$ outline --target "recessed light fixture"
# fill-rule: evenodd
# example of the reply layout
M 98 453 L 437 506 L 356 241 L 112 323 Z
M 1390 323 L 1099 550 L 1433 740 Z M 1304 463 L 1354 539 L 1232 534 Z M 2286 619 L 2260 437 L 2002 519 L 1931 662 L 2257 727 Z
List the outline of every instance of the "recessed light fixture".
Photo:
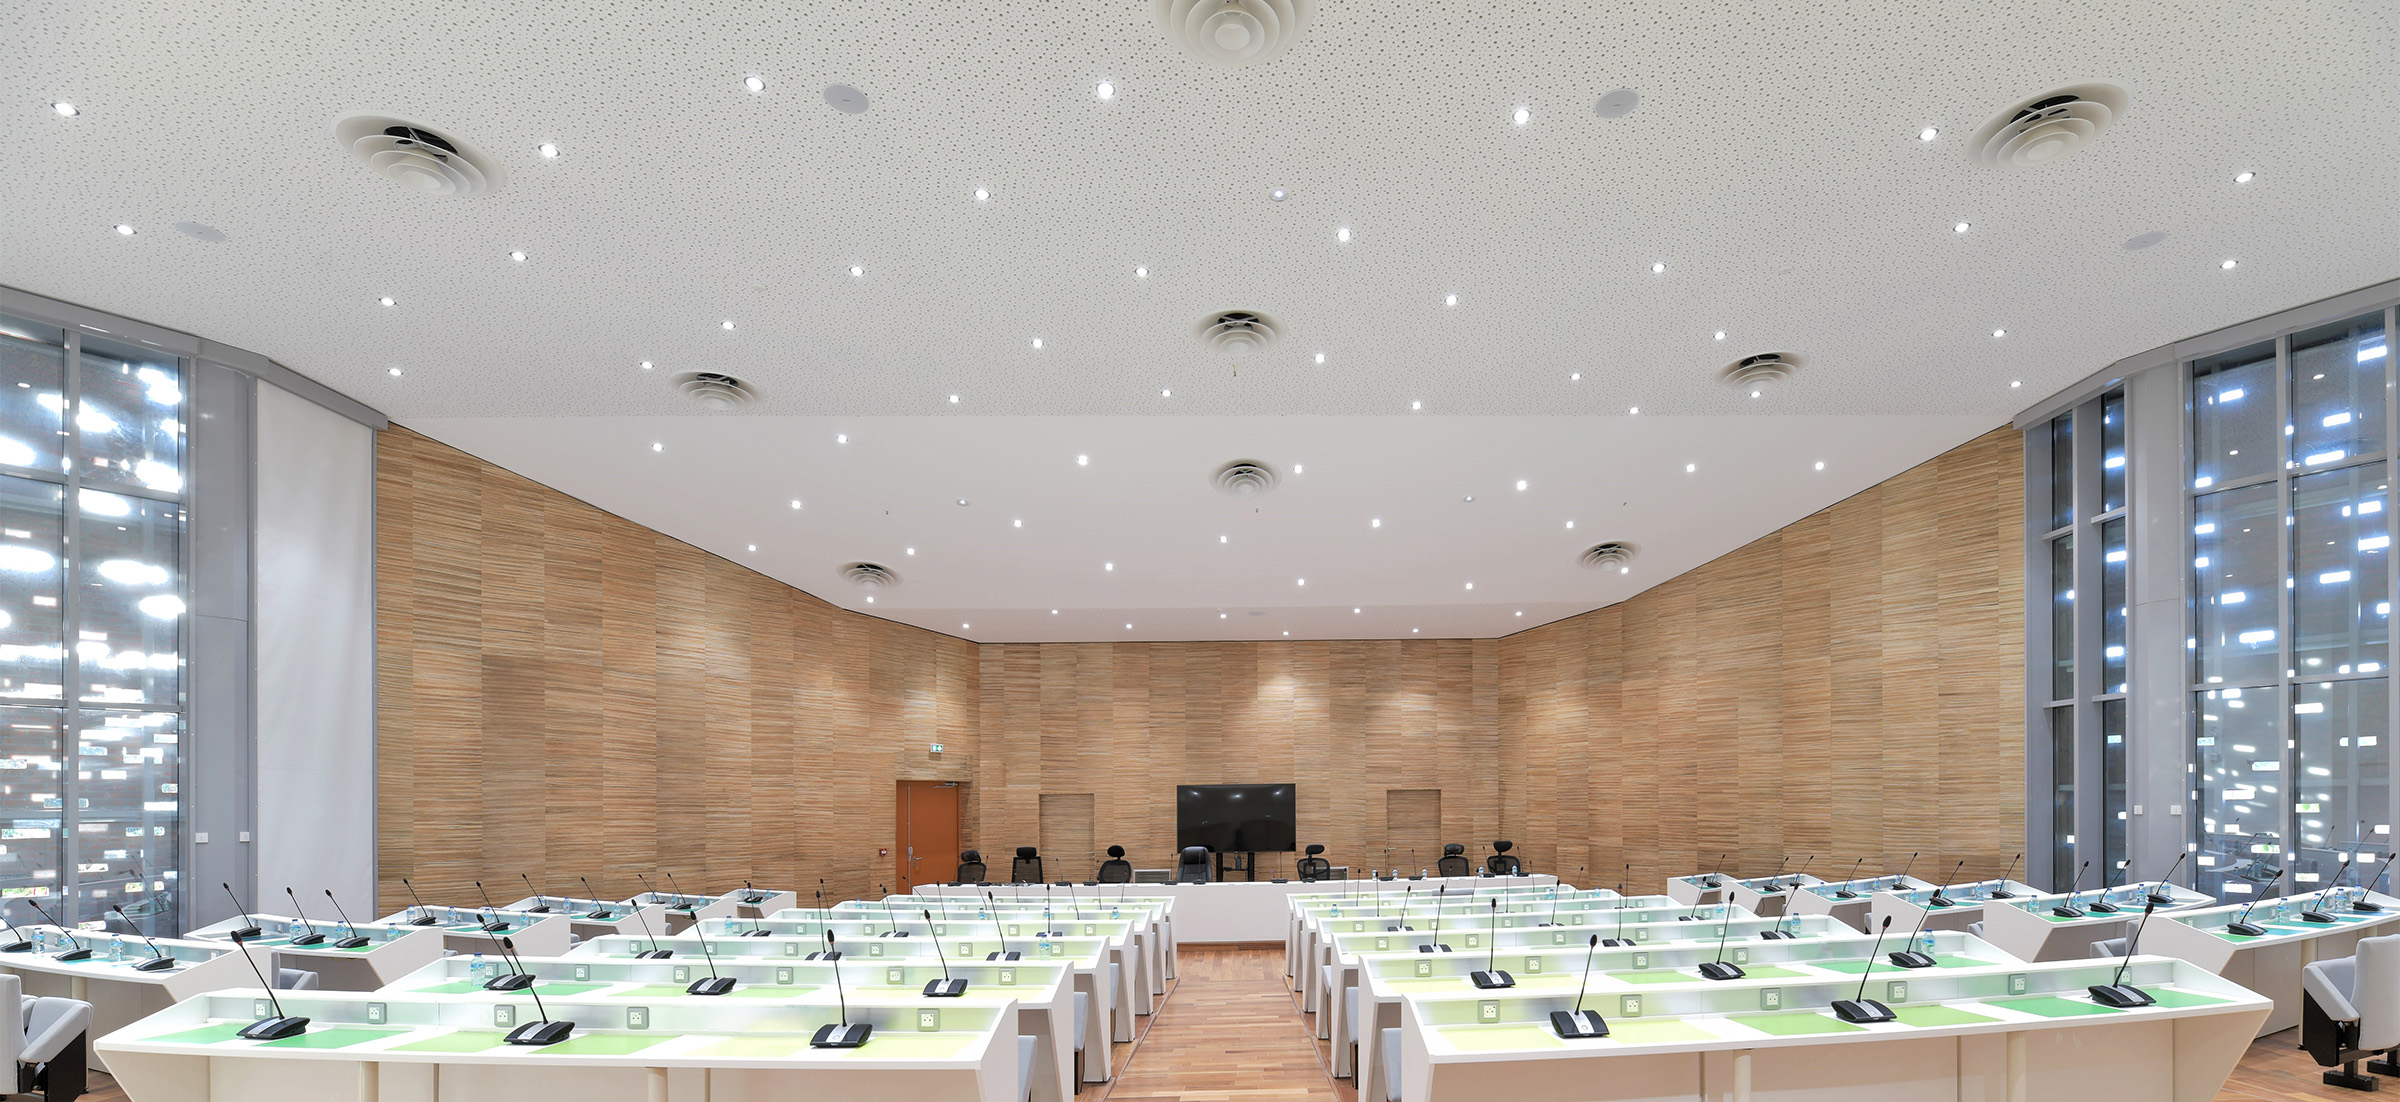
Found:
M 2238 184 L 2245 184 L 2251 182 L 2255 179 L 2255 172 L 2245 170 L 2237 174 L 2233 181 Z M 66 111 L 62 111 L 62 114 L 72 114 L 72 109 Z
M 1470 591 L 1474 589 L 1474 583 L 1470 581 L 1464 584 L 1464 589 Z
M 837 434 L 837 444 L 847 444 L 847 438 L 846 434 Z
M 1529 481 L 1521 479 L 1516 481 L 1515 486 L 1516 490 L 1521 492 L 1527 490 Z
M 387 308 L 396 306 L 396 301 L 393 297 L 387 296 L 379 298 L 379 304 Z
M 1302 464 L 1295 463 L 1293 467 L 1293 472 L 1295 475 L 1304 473 L 1304 465 Z
M 1284 201 L 1288 196 L 1288 191 L 1284 188 L 1279 186 L 1271 189 L 1268 193 L 1268 197 L 1273 201 L 1279 202 Z
M 1630 568 L 1628 567 L 1620 567 L 1620 574 L 1630 574 Z
M 797 499 L 792 499 L 789 504 L 791 509 L 795 510 L 799 510 L 803 508 L 803 504 L 801 500 Z
M 868 603 L 873 603 L 875 599 L 871 594 L 865 598 Z
M 1132 629 L 1134 625 L 1129 622 L 1125 624 L 1125 628 L 1128 630 Z
M 956 504 L 961 507 L 967 507 L 970 503 L 968 499 L 960 498 L 962 499 L 957 499 Z
M 1524 614 L 1522 610 L 1515 611 L 1515 616 L 1522 617 Z
M 755 94 L 764 92 L 766 88 L 766 83 L 761 76 L 751 75 L 744 79 L 744 86 L 751 92 Z
M 1291 633 L 1287 630 L 1282 632 L 1282 636 L 1288 637 Z
M 1088 466 L 1088 455 L 1079 454 L 1075 459 L 1078 466 Z
M 905 548 L 905 554 L 912 556 L 916 553 L 915 549 L 913 547 Z
M 1013 527 L 1022 529 L 1023 523 L 1021 519 L 1015 519 L 1012 523 Z
M 1450 293 L 1445 296 L 1445 307 L 1455 307 L 1458 303 L 1458 296 L 1454 293 Z
M 2231 270 L 2237 267 L 2238 261 L 2232 258 L 2228 258 L 2220 262 L 2220 268 L 2223 270 Z
M 655 442 L 651 445 L 653 453 L 663 452 L 663 443 Z
M 1971 223 L 1964 221 L 1959 221 L 1953 225 L 1954 233 L 1958 233 L 1962 234 L 1968 232 L 1971 228 Z
M 1582 376 L 1580 372 L 1572 372 L 1570 375 L 1570 381 L 1581 381 Z
M 74 117 L 80 113 L 79 108 L 70 102 L 64 101 L 57 101 L 51 105 L 53 110 L 59 115 L 65 117 Z
M 133 236 L 136 232 L 135 228 L 127 224 L 118 224 L 114 226 L 115 232 L 123 236 Z
M 1726 339 L 1727 335 L 1725 331 L 1720 330 L 1714 332 L 1713 339 L 1717 341 L 1722 341 Z
M 1629 407 L 1629 415 L 1638 415 L 1640 411 L 1639 406 Z
M 1421 400 L 1412 400 L 1411 405 L 1412 412 L 1413 411 L 1421 410 L 1422 405 Z
M 1162 398 L 1167 398 L 1171 397 L 1171 388 L 1162 388 L 1161 393 Z
M 1422 629 L 1413 627 L 1411 628 L 1412 633 L 1419 633 Z
M 1997 328 L 1992 331 L 1992 338 L 2003 338 L 2006 334 L 2005 329 Z
M 1462 500 L 1466 503 L 1471 503 L 1475 501 L 1475 496 L 1472 494 L 1466 494 Z
M 1666 269 L 1663 261 L 1656 261 L 1651 265 L 1650 269 L 1653 275 L 1663 274 Z
M 1145 279 L 1150 275 L 1146 266 L 1137 266 L 1135 273 L 1136 279 Z
M 850 274 L 855 278 L 863 277 L 863 266 L 854 264 L 850 268 Z
M 960 402 L 960 396 L 956 394 L 952 394 L 948 396 L 948 402 L 952 404 L 956 404 Z
M 1571 530 L 1575 528 L 1576 522 L 1572 520 L 1567 520 L 1565 523 L 1565 528 Z
M 398 367 L 388 368 L 388 372 L 391 377 L 401 377 L 404 371 Z
M 1315 354 L 1315 363 L 1320 364 L 1326 363 L 1326 354 L 1320 351 Z
M 1687 463 L 1686 468 L 1686 473 L 1696 473 L 1696 463 Z
M 1229 543 L 1229 535 L 1220 534 L 1220 543 L 1223 544 Z
M 1934 127 L 1925 127 L 1919 132 L 1918 137 L 1921 142 L 1933 142 L 1938 136 L 1938 129 Z
M 2010 386 L 2012 389 L 2021 388 L 2021 380 L 2012 380 Z
M 1304 588 L 1307 583 L 1305 577 L 1297 579 L 1296 585 Z
M 757 547 L 755 544 L 747 545 L 747 550 L 753 553 L 757 551 Z
M 727 331 L 731 331 L 736 329 L 736 323 L 730 319 L 726 319 L 721 322 L 721 329 Z
M 553 143 L 544 142 L 537 146 L 537 151 L 540 156 L 546 159 L 556 159 L 559 155 L 559 148 Z
M 1814 465 L 1815 470 L 1821 471 L 1825 469 L 1825 463 L 1822 461 L 1817 461 Z
M 1220 619 L 1229 619 L 1228 614 L 1220 611 Z
M 979 203 L 990 201 L 990 192 L 988 188 L 982 187 L 977 187 L 973 192 L 973 197 L 975 201 Z
M 641 361 L 639 365 L 640 369 L 647 371 L 655 369 L 652 361 Z
M 1353 608 L 1354 614 L 1359 614 L 1363 612 L 1363 608 Z
M 1053 615 L 1059 615 L 1059 609 L 1053 609 L 1049 611 Z
M 1348 226 L 1337 227 L 1336 236 L 1337 242 L 1345 244 L 1349 243 L 1352 238 L 1352 231 Z
M 1095 88 L 1095 96 L 1102 101 L 1108 101 L 1113 99 L 1116 93 L 1116 89 L 1113 83 L 1105 80 L 1098 83 Z
M 1039 337 L 1033 337 L 1030 342 L 1031 349 L 1039 350 L 1044 347 L 1044 339 Z
M 1104 563 L 1104 571 L 1113 571 L 1113 562 Z
M 1380 518 L 1371 518 L 1370 525 L 1371 528 L 1380 528 L 1382 523 Z
M 1512 114 L 1512 122 L 1516 125 L 1521 127 L 1527 125 L 1530 121 L 1531 116 L 1529 108 L 1519 105 Z
M 524 263 L 527 259 L 527 254 L 521 250 L 512 250 L 509 254 L 509 258 L 513 261 L 519 263 Z

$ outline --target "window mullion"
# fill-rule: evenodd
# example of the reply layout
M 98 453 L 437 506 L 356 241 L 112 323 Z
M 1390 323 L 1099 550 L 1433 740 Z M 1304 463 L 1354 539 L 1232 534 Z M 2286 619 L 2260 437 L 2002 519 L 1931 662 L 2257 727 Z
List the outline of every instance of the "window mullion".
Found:
M 60 778 L 59 920 L 71 926 L 79 924 L 81 850 L 79 805 L 83 791 L 79 739 L 81 702 L 84 694 L 81 653 L 84 603 L 78 578 L 83 559 L 81 488 L 86 461 L 78 418 L 82 412 L 81 378 L 82 334 L 68 328 L 62 395 L 63 399 L 61 453 L 66 457 L 62 528 L 66 552 L 62 564 L 62 614 L 65 651 L 62 657 L 62 724 Z

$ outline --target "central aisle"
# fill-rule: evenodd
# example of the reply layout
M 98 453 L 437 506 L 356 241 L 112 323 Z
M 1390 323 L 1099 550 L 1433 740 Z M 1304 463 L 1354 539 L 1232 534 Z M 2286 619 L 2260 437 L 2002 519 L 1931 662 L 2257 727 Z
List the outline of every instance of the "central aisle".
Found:
M 1336 1088 L 1322 1061 L 1307 1017 L 1300 1013 L 1282 975 L 1282 949 L 1184 947 L 1178 950 L 1178 977 L 1171 996 L 1158 1012 L 1105 1097 L 1110 1102 L 1188 1102 L 1308 1100 L 1350 1102 L 1353 1091 Z

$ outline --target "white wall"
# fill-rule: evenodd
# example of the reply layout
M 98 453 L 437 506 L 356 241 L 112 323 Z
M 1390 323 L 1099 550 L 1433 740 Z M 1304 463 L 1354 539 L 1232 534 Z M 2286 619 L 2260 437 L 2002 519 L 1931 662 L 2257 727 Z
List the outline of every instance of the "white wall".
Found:
M 323 910 L 325 889 L 333 890 L 354 918 L 365 922 L 373 908 L 375 878 L 373 494 L 374 430 L 262 381 L 256 387 L 254 595 L 256 735 L 256 907 L 273 913 L 289 909 L 283 888 L 294 887 L 313 918 Z

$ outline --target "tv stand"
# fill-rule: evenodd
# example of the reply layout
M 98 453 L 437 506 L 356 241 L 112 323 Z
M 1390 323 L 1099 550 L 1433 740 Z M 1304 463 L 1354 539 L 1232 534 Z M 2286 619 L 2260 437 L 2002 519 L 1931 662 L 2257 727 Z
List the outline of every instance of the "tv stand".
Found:
M 1243 880 L 1256 882 L 1256 853 L 1231 854 L 1211 851 L 1215 864 L 1214 881 L 1221 883 L 1230 881 L 1227 873 L 1230 871 L 1244 873 Z M 1232 858 L 1232 863 L 1228 865 L 1228 858 Z

